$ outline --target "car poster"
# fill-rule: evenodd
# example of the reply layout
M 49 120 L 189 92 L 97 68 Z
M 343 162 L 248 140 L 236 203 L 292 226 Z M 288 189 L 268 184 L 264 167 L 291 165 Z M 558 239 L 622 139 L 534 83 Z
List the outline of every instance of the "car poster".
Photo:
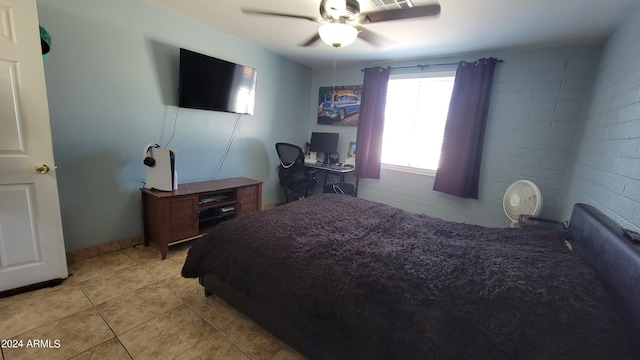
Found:
M 359 115 L 362 85 L 344 85 L 338 86 L 319 87 L 319 91 L 317 121 L 318 124 L 347 126 L 357 126 Z

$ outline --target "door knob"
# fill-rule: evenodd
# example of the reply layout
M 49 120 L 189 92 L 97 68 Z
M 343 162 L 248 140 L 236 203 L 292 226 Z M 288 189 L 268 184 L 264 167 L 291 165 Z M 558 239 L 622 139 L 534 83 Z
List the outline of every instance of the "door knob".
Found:
M 49 172 L 50 169 L 48 165 L 44 164 L 37 164 L 35 168 L 37 173 L 41 174 L 45 174 Z

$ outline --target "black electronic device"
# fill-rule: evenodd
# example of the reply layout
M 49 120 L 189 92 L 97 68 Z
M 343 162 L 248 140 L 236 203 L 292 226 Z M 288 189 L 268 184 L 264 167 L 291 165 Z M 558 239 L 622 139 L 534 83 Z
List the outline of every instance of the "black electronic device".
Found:
M 338 133 L 332 133 L 312 132 L 309 150 L 315 152 L 321 152 L 324 154 L 324 158 L 323 165 L 330 165 L 330 155 L 337 152 L 339 135 Z
M 154 148 L 158 148 L 161 146 L 157 144 L 149 144 L 144 148 L 143 159 L 143 163 L 148 167 L 154 167 L 156 163 L 156 161 L 153 155 L 153 150 Z
M 255 106 L 255 94 L 257 78 L 257 70 L 252 68 L 180 48 L 180 54 L 178 107 L 253 115 Z

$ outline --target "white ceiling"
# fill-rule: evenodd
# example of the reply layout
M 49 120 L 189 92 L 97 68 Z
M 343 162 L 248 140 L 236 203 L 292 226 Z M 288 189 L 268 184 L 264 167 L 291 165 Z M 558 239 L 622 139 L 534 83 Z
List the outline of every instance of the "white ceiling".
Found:
M 400 59 L 432 57 L 495 49 L 518 47 L 523 48 L 588 44 L 599 43 L 611 33 L 630 11 L 640 4 L 640 0 L 413 0 L 414 6 L 427 5 L 439 1 L 442 11 L 437 17 L 392 21 L 363 25 L 369 30 L 389 39 L 385 47 L 376 47 L 359 39 L 353 44 L 336 50 L 320 41 L 309 47 L 298 46 L 315 34 L 320 24 L 300 19 L 242 14 L 240 9 L 244 7 L 299 15 L 319 17 L 319 0 L 144 0 L 161 7 L 272 51 L 311 67 L 329 67 L 336 55 L 340 61 L 362 61 L 381 62 Z M 374 5 L 368 0 L 359 0 L 361 12 L 375 11 Z

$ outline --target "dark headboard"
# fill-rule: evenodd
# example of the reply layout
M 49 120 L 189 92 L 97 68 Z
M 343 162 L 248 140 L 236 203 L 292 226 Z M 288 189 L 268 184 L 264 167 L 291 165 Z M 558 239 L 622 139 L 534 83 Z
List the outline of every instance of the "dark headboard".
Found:
M 640 357 L 640 245 L 633 244 L 624 234 L 620 225 L 616 223 L 594 207 L 586 204 L 575 204 L 572 213 L 569 229 L 573 250 L 592 268 L 605 284 L 612 296 L 616 307 L 627 326 L 635 358 Z

